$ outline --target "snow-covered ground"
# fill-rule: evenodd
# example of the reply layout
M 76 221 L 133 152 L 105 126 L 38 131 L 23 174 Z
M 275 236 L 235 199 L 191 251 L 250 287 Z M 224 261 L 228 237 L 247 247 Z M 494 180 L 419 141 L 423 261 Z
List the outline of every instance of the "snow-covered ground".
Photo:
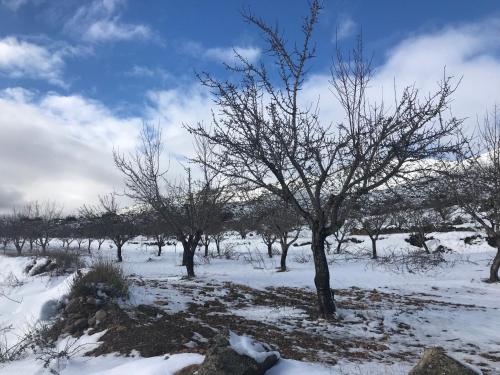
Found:
M 131 305 L 152 304 L 172 313 L 185 311 L 193 300 L 201 302 L 227 296 L 224 285 L 236 285 L 244 296 L 241 303 L 228 303 L 226 313 L 268 325 L 280 325 L 287 329 L 321 335 L 331 341 L 353 339 L 386 347 L 364 361 L 352 357 L 336 357 L 336 362 L 310 363 L 300 358 L 283 358 L 267 374 L 404 374 L 412 367 L 424 347 L 441 345 L 455 357 L 486 373 L 500 374 L 500 284 L 485 284 L 481 279 L 487 277 L 489 264 L 495 251 L 484 243 L 466 245 L 462 239 L 473 232 L 433 233 L 433 246 L 441 244 L 455 251 L 445 255 L 448 264 L 423 272 L 397 270 L 369 259 L 370 244 L 365 236 L 353 236 L 363 242 L 346 244 L 347 255 L 329 255 L 332 287 L 337 291 L 339 323 L 311 320 L 304 306 L 277 306 L 254 303 L 257 292 L 246 292 L 244 286 L 263 293 L 275 293 L 282 288 L 303 288 L 305 293 L 314 293 L 314 270 L 308 245 L 292 247 L 288 257 L 289 272 L 276 272 L 280 256 L 268 259 L 265 247 L 257 235 L 243 240 L 231 235 L 222 243 L 222 249 L 234 249 L 235 259 L 213 258 L 208 262 L 197 256 L 196 281 L 181 280 L 186 271 L 180 266 L 182 249 L 180 245 L 166 247 L 161 257 L 157 257 L 155 247 L 147 247 L 140 239 L 126 245 L 123 251 L 123 269 L 132 281 L 130 297 Z M 10 327 L 4 337 L 10 345 L 30 326 L 43 316 L 42 308 L 47 301 L 60 299 L 67 293 L 72 277 L 27 276 L 23 271 L 28 259 L 24 258 L 0 256 L 0 327 Z M 86 349 L 81 349 L 75 356 L 57 367 L 62 374 L 172 374 L 184 366 L 202 362 L 203 356 L 195 353 L 169 354 L 159 357 L 143 358 L 136 354 L 128 357 L 113 354 L 97 357 L 85 357 Z M 48 371 L 33 355 L 0 367 L 0 374 L 42 374 Z M 406 234 L 383 235 L 378 244 L 379 255 L 394 252 L 403 253 L 416 249 L 404 241 Z M 95 348 L 100 336 L 80 337 L 81 348 Z M 98 256 L 115 256 L 110 243 L 105 243 Z M 296 243 L 301 244 L 311 240 L 305 231 Z M 213 285 L 213 292 L 207 294 L 203 285 Z M 350 347 L 347 351 L 358 350 Z

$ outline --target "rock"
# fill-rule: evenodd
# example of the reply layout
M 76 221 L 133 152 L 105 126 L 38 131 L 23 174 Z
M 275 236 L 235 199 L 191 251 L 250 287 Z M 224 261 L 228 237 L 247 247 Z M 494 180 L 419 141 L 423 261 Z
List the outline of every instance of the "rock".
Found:
M 68 313 L 70 314 L 66 314 L 65 317 L 68 321 L 75 321 L 85 317 L 82 314 L 78 313 Z
M 42 274 L 46 272 L 48 272 L 54 269 L 54 266 L 57 267 L 57 265 L 52 263 L 52 260 L 48 259 L 42 259 L 33 266 L 30 270 L 28 274 L 31 276 L 34 276 Z
M 95 298 L 90 296 L 86 298 L 86 303 L 92 305 L 97 305 L 97 302 Z
M 43 304 L 41 309 L 40 312 L 40 320 L 45 321 L 47 321 L 53 318 L 57 313 L 59 308 L 59 304 L 57 300 L 49 300 Z
M 88 319 L 82 318 L 80 319 L 79 319 L 72 324 L 72 333 L 73 333 L 85 330 L 88 326 Z
M 76 298 L 74 298 L 70 300 L 69 299 L 68 303 L 65 308 L 65 312 L 68 313 L 78 313 L 81 309 L 81 303 L 80 299 Z
M 94 316 L 97 321 L 101 321 L 105 319 L 107 316 L 107 315 L 106 311 L 101 309 L 96 312 Z
M 191 375 L 196 374 L 196 371 L 199 367 L 199 365 L 198 365 L 194 364 L 196 365 L 191 365 L 184 368 L 174 373 L 176 374 L 173 375 Z
M 91 327 L 95 326 L 96 325 L 96 321 L 95 317 L 92 317 L 88 319 L 88 326 Z
M 410 371 L 409 375 L 478 375 L 477 373 L 465 365 L 447 355 L 444 349 L 440 347 L 433 347 L 424 350 L 422 357 L 415 367 Z
M 34 259 L 33 258 L 30 264 L 29 262 L 28 266 L 27 264 L 24 270 L 24 271 L 27 275 L 35 265 L 36 264 L 36 260 Z
M 453 251 L 453 250 L 443 245 L 439 245 L 433 252 L 434 253 L 452 253 Z
M 231 347 L 225 336 L 221 335 L 217 335 L 214 339 L 213 344 L 207 353 L 204 361 L 200 366 L 196 374 L 199 375 L 262 375 L 279 361 L 279 356 L 272 352 L 260 363 L 248 356 L 239 354 Z
M 480 234 L 476 234 L 474 235 L 465 237 L 464 239 L 464 243 L 468 245 L 472 245 L 476 244 L 481 243 L 482 237 Z

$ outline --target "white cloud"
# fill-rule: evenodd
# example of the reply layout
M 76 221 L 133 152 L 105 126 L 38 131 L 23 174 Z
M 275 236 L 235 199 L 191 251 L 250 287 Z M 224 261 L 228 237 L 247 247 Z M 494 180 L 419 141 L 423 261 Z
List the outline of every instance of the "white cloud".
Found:
M 29 0 L 1 0 L 2 4 L 8 8 L 13 11 L 16 11 L 29 2 Z
M 211 115 L 212 101 L 206 90 L 205 90 L 197 84 L 186 87 L 181 87 L 176 89 L 157 91 L 151 91 L 147 94 L 150 104 L 146 112 L 146 117 L 152 121 L 159 122 L 163 130 L 163 134 L 165 139 L 165 147 L 167 154 L 171 155 L 171 159 L 180 159 L 193 156 L 193 151 L 192 139 L 188 132 L 184 129 L 183 124 L 187 124 L 194 125 L 199 122 L 209 123 L 211 120 Z M 171 164 L 174 172 L 179 172 L 178 166 Z
M 147 25 L 139 24 L 126 23 L 121 20 L 120 10 L 124 4 L 124 0 L 93 0 L 93 1 L 78 8 L 74 16 L 66 23 L 65 28 L 89 42 L 105 42 L 138 39 L 148 39 L 152 37 L 152 31 Z
M 147 39 L 152 35 L 149 27 L 142 25 L 137 25 L 120 23 L 118 18 L 114 18 L 112 19 L 100 20 L 95 22 L 90 25 L 84 35 L 84 38 L 90 41 L 104 42 L 116 40 Z
M 183 45 L 182 50 L 185 53 L 199 58 L 217 61 L 217 62 L 234 63 L 238 61 L 237 54 L 251 62 L 258 60 L 262 52 L 260 48 L 252 46 L 215 47 L 207 48 L 196 42 L 188 42 Z
M 43 79 L 57 85 L 64 85 L 61 77 L 64 66 L 64 62 L 63 57 L 65 52 L 61 50 L 52 50 L 47 47 L 21 40 L 11 36 L 0 39 L 0 73 L 12 78 L 20 78 Z
M 373 83 L 373 87 L 379 90 L 383 87 L 387 92 L 391 90 L 395 79 L 399 88 L 415 83 L 420 88 L 423 95 L 431 91 L 444 74 L 455 77 L 455 82 L 462 78 L 451 105 L 454 115 L 460 117 L 470 117 L 466 124 L 469 129 L 476 124 L 476 116 L 482 116 L 487 108 L 500 100 L 500 41 L 497 37 L 500 33 L 500 19 L 492 19 L 481 22 L 453 27 L 448 27 L 436 32 L 415 36 L 403 41 L 389 52 L 386 63 L 378 70 Z
M 65 204 L 66 211 L 74 210 L 83 203 L 95 201 L 97 195 L 121 188 L 121 177 L 114 167 L 112 159 L 112 146 L 118 146 L 124 151 L 132 149 L 135 145 L 141 122 L 138 118 L 120 118 L 114 115 L 100 103 L 76 95 L 66 96 L 50 94 L 40 97 L 24 89 L 12 88 L 0 92 L 0 169 L 2 173 L 2 189 L 0 197 L 22 197 L 26 200 L 40 199 L 38 200 L 53 199 Z M 6 208 L 14 201 L 0 201 L 0 210 Z
M 0 169 L 2 173 L 2 187 L 0 191 L 0 209 L 2 199 L 17 201 L 21 199 L 57 199 L 70 209 L 95 198 L 97 194 L 120 188 L 122 179 L 114 167 L 111 156 L 113 146 L 119 146 L 122 151 L 134 148 L 142 119 L 118 117 L 101 103 L 76 95 L 47 94 L 40 97 L 26 89 L 12 88 L 0 92 Z M 451 103 L 455 116 L 471 118 L 466 124 L 470 127 L 475 126 L 475 115 L 481 116 L 487 108 L 500 100 L 500 42 L 497 37 L 500 31 L 500 20 L 492 19 L 484 22 L 445 28 L 434 32 L 415 35 L 403 40 L 388 51 L 382 64 L 376 68 L 370 88 L 370 96 L 377 100 L 384 93 L 387 105 L 391 105 L 394 78 L 400 91 L 404 85 L 415 83 L 423 96 L 435 89 L 446 65 L 448 74 L 464 78 Z M 172 174 L 181 173 L 179 165 L 174 161 L 193 154 L 192 139 L 181 124 L 193 124 L 199 121 L 211 122 L 211 97 L 197 84 L 164 91 L 147 92 L 148 105 L 144 110 L 144 119 L 162 125 L 166 155 L 170 155 Z M 320 120 L 324 123 L 342 120 L 342 114 L 329 89 L 329 76 L 317 74 L 308 79 L 301 93 L 302 101 L 308 104 L 320 98 Z M 154 74 L 154 69 L 136 67 L 135 74 Z
M 143 120 L 160 125 L 162 129 L 165 153 L 162 162 L 164 167 L 169 166 L 169 175 L 174 178 L 184 173 L 182 167 L 177 161 L 186 162 L 185 158 L 193 155 L 192 138 L 183 127 L 184 123 L 196 123 L 210 118 L 211 98 L 197 85 L 164 91 L 152 91 L 147 93 L 148 105 L 144 110 L 144 117 L 119 117 L 101 103 L 78 95 L 62 95 L 51 93 L 40 95 L 22 88 L 11 88 L 0 91 L 0 169 L 2 173 L 2 182 L 0 192 L 0 212 L 24 201 L 52 199 L 64 204 L 66 212 L 73 211 L 85 203 L 94 203 L 99 194 L 123 190 L 123 180 L 113 163 L 112 152 L 115 147 L 126 154 L 136 147 Z
M 436 31 L 414 35 L 403 40 L 388 51 L 382 64 L 376 68 L 370 84 L 369 96 L 378 102 L 384 96 L 386 107 L 393 104 L 394 82 L 398 93 L 406 86 L 415 84 L 420 90 L 420 95 L 424 96 L 436 90 L 438 83 L 443 77 L 445 67 L 447 76 L 454 76 L 456 84 L 462 78 L 461 82 L 453 97 L 451 107 L 453 115 L 460 118 L 469 118 L 463 123 L 469 134 L 476 125 L 476 116 L 482 117 L 487 108 L 500 101 L 500 41 L 497 37 L 500 33 L 500 19 L 490 19 L 482 22 L 442 28 Z M 306 83 L 302 99 L 311 103 L 321 97 L 321 117 L 324 122 L 333 121 L 343 121 L 342 112 L 329 90 L 329 75 L 314 75 Z M 365 51 L 366 55 L 370 55 L 372 51 Z
M 204 57 L 211 59 L 222 62 L 227 62 L 229 63 L 238 61 L 236 54 L 251 62 L 255 62 L 259 58 L 261 54 L 261 50 L 256 47 L 244 47 L 236 46 L 232 48 L 219 48 L 219 47 L 207 49 L 204 53 Z
M 152 68 L 145 66 L 134 65 L 129 71 L 125 72 L 125 75 L 133 77 L 139 77 L 154 78 L 163 81 L 173 78 L 173 76 L 168 73 L 163 69 L 159 68 Z
M 346 15 L 342 15 L 339 19 L 335 37 L 334 36 L 334 41 L 336 40 L 340 41 L 340 40 L 348 38 L 353 35 L 356 29 L 357 25 L 357 24 L 350 16 Z

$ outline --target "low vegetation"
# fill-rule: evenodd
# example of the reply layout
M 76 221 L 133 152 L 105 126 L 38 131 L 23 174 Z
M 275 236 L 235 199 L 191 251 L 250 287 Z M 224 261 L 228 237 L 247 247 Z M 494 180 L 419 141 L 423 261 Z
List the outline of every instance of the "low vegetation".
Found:
M 126 298 L 128 295 L 128 283 L 120 266 L 112 261 L 98 258 L 93 264 L 90 270 L 86 274 L 81 273 L 76 277 L 72 285 L 69 298 L 89 297 L 100 298 Z

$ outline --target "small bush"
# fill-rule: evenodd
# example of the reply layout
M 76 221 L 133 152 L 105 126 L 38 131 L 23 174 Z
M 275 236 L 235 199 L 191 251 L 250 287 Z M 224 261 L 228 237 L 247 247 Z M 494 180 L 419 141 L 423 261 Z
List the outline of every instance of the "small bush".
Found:
M 410 245 L 421 248 L 424 247 L 425 242 L 429 240 L 434 239 L 432 237 L 428 238 L 419 233 L 410 233 L 409 238 L 408 238 L 404 240 L 410 244 Z
M 50 329 L 48 325 L 40 323 L 36 323 L 27 327 L 25 333 L 19 336 L 15 343 L 8 345 L 5 337 L 6 333 L 10 331 L 12 327 L 0 327 L 0 363 L 5 363 L 17 360 L 22 359 L 30 349 L 35 352 L 40 348 L 55 347 L 55 339 L 50 333 Z
M 226 243 L 221 250 L 221 254 L 220 255 L 216 253 L 211 253 L 212 258 L 219 258 L 221 257 L 228 260 L 238 260 L 240 255 L 235 249 L 235 245 L 230 243 Z
M 92 266 L 90 271 L 85 274 L 82 274 L 76 277 L 73 283 L 70 294 L 70 298 L 82 297 L 86 297 L 90 296 L 95 297 L 103 297 L 103 294 L 111 298 L 125 298 L 128 294 L 128 283 L 120 266 L 109 260 L 98 259 Z
M 306 253 L 303 251 L 299 254 L 294 256 L 293 260 L 297 263 L 303 264 L 311 262 L 313 258 L 311 253 Z
M 204 265 L 209 264 L 211 263 L 210 258 L 211 257 L 205 257 L 204 255 L 196 254 L 195 258 L 194 259 L 194 264 L 197 265 Z
M 431 254 L 428 254 L 420 250 L 413 250 L 403 253 L 398 252 L 393 250 L 394 251 L 388 251 L 383 255 L 379 255 L 375 262 L 376 265 L 384 267 L 389 271 L 396 273 L 424 273 L 432 270 L 438 268 L 453 267 L 457 262 L 450 262 L 446 260 L 442 252 L 435 252 Z
M 254 269 L 266 269 L 266 264 L 264 258 L 262 254 L 257 247 L 253 252 L 249 249 L 248 248 L 247 253 L 248 254 L 244 255 L 244 261 L 252 265 Z
M 47 254 L 47 257 L 51 260 L 56 263 L 59 268 L 66 269 L 72 269 L 70 268 L 78 269 L 84 267 L 85 265 L 78 252 L 57 250 L 58 251 L 52 251 Z

